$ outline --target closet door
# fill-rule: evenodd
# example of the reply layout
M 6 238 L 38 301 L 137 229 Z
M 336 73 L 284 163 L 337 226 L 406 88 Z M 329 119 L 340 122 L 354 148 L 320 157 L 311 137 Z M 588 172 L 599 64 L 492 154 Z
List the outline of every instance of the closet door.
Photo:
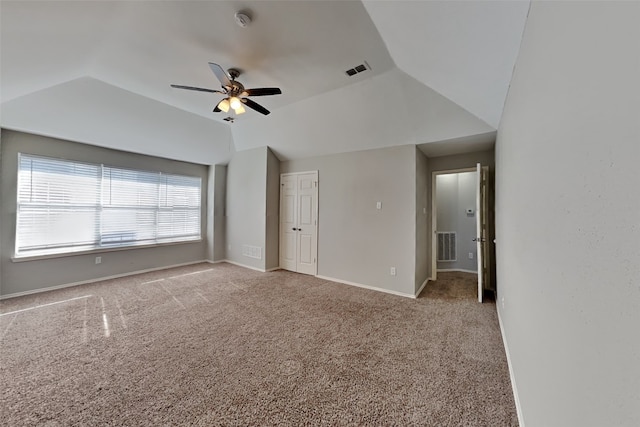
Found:
M 317 275 L 317 223 L 318 201 L 318 172 L 314 171 L 295 174 L 281 174 L 280 215 L 280 268 L 312 275 Z
M 281 175 L 280 202 L 280 260 L 279 264 L 281 268 L 293 271 L 297 271 L 297 195 L 297 177 L 294 175 Z

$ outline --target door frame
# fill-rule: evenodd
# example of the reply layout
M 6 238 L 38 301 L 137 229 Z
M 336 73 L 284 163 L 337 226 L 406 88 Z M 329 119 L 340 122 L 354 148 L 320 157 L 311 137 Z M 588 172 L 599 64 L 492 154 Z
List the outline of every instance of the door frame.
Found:
M 439 175 L 445 175 L 469 172 L 477 172 L 477 166 L 472 167 L 437 171 L 432 171 L 431 188 L 431 205 L 432 210 L 431 215 L 431 229 L 432 233 L 431 238 L 432 245 L 431 246 L 431 258 L 432 262 L 431 267 L 431 277 L 433 281 L 437 280 L 437 201 L 436 178 Z
M 279 219 L 278 223 L 279 229 L 278 231 L 279 241 L 278 253 L 279 257 L 279 264 L 281 264 L 281 243 L 282 223 L 280 219 L 282 214 L 281 210 L 282 206 L 282 178 L 288 176 L 295 176 L 315 173 L 316 185 L 316 201 L 314 214 L 316 219 L 315 232 L 315 259 L 313 276 L 317 276 L 318 272 L 318 262 L 319 256 L 318 252 L 319 218 L 319 170 L 310 170 L 308 171 L 281 173 L 279 179 L 279 207 L 278 211 Z

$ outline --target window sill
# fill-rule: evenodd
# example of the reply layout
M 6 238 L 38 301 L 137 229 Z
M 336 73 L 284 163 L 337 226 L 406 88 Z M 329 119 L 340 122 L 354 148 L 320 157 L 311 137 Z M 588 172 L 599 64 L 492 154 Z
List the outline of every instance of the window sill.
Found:
M 53 254 L 18 256 L 14 255 L 10 260 L 15 263 L 58 258 L 65 258 L 85 255 L 124 251 L 153 248 L 177 245 L 199 243 L 203 241 L 201 237 L 200 239 L 176 242 L 159 243 L 140 245 L 121 247 L 105 248 L 85 250 Z

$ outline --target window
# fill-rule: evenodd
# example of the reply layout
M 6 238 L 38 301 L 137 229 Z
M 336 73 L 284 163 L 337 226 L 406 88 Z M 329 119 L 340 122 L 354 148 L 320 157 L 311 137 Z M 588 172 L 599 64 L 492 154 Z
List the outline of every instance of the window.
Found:
M 20 257 L 56 254 L 90 250 L 197 240 L 201 238 L 201 178 L 128 169 L 20 154 L 18 173 L 16 244 L 15 256 Z

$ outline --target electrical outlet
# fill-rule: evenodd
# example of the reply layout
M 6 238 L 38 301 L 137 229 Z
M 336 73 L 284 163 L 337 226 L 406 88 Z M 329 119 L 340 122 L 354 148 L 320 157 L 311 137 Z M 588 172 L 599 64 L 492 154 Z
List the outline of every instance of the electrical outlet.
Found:
M 505 300 L 503 296 L 501 299 L 501 303 L 503 310 L 505 306 Z
M 99 256 L 95 257 L 95 264 L 101 264 L 101 258 L 102 257 Z
M 390 275 L 392 276 L 396 276 L 396 267 L 391 267 L 390 270 Z
M 473 252 L 469 252 L 468 257 L 470 258 L 468 259 L 473 259 L 474 257 L 474 256 Z

